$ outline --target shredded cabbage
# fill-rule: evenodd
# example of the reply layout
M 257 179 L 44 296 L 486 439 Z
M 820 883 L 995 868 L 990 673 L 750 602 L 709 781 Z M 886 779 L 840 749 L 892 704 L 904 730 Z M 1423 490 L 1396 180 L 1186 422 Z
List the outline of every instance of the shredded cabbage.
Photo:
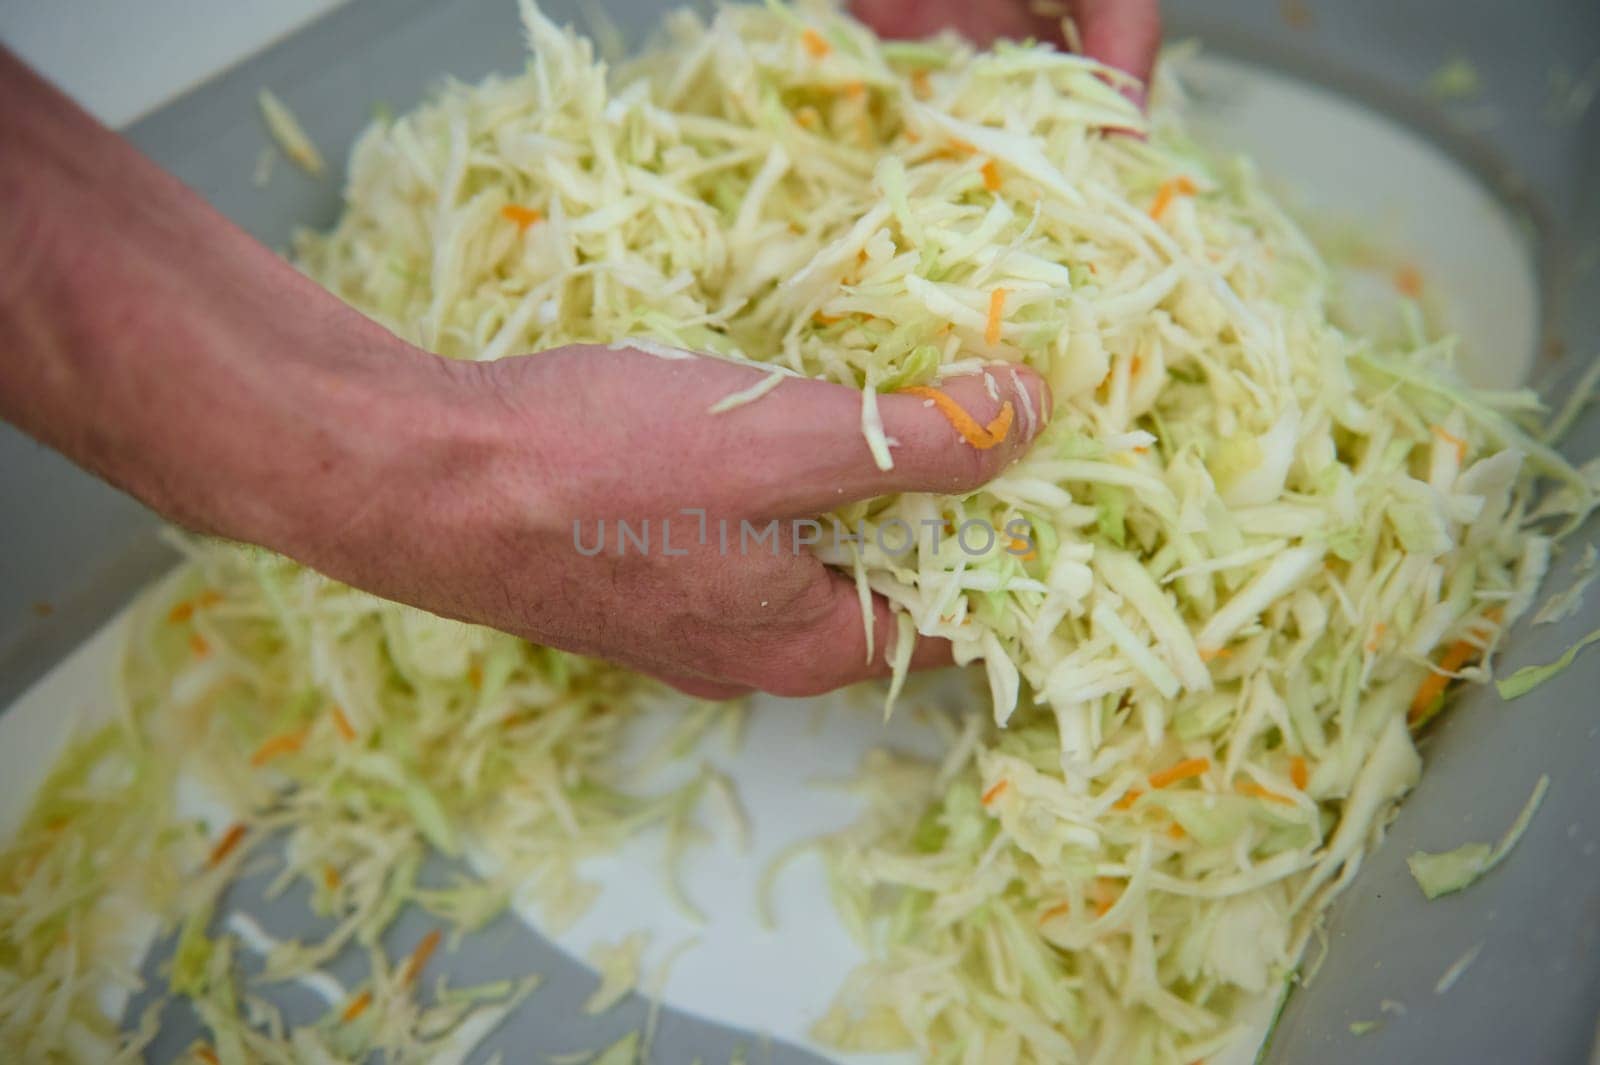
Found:
M 1542 802 L 1550 782 L 1548 776 L 1541 775 L 1529 799 L 1510 828 L 1495 846 L 1480 842 L 1468 843 L 1447 852 L 1415 851 L 1407 859 L 1408 866 L 1419 887 L 1429 900 L 1467 888 L 1504 860 L 1523 835 Z
M 1509 700 L 1519 698 L 1563 672 L 1573 664 L 1579 654 L 1588 646 L 1600 640 L 1600 628 L 1583 637 L 1570 647 L 1555 661 L 1543 665 L 1523 667 L 1495 684 L 1502 698 Z
M 313 176 L 319 176 L 326 167 L 321 154 L 292 111 L 271 90 L 263 89 L 258 92 L 258 105 L 269 132 L 285 156 Z M 258 160 L 256 185 L 265 184 L 270 171 Z M 270 155 L 262 158 L 270 160 Z
M 1450 678 L 1486 679 L 1488 658 L 1537 591 L 1555 536 L 1532 518 L 1579 520 L 1594 506 L 1595 481 L 1521 426 L 1533 396 L 1473 390 L 1455 374 L 1453 341 L 1420 337 L 1399 347 L 1338 329 L 1329 267 L 1243 161 L 1213 156 L 1189 140 L 1180 85 L 1161 83 L 1148 121 L 1096 62 L 1027 43 L 980 53 L 953 37 L 889 46 L 829 7 L 739 7 L 670 16 L 660 42 L 613 72 L 580 37 L 523 3 L 532 61 L 521 75 L 446 86 L 410 115 L 375 121 L 353 149 L 342 220 L 296 244 L 306 272 L 401 335 L 448 357 L 484 359 L 576 342 L 632 346 L 669 359 L 700 351 L 774 372 L 715 408 L 755 401 L 793 373 L 862 390 L 862 430 L 880 467 L 894 463 L 875 395 L 976 370 L 1028 364 L 1050 380 L 1056 411 L 1027 457 L 983 489 L 959 497 L 907 494 L 849 506 L 836 516 L 870 535 L 822 555 L 895 605 L 903 632 L 946 638 L 987 676 L 940 766 L 875 751 L 859 777 L 868 814 L 826 846 L 839 913 L 874 953 L 816 1030 L 836 1047 L 911 1050 L 932 1061 L 1194 1062 L 1235 1041 L 1249 1007 L 1283 990 L 1333 895 L 1349 882 L 1421 768 L 1409 729 L 1435 714 Z M 197 1002 L 222 1060 L 295 1056 L 283 1046 L 428 1057 L 443 1024 L 375 942 L 407 902 L 471 929 L 528 889 L 555 923 L 572 920 L 592 897 L 575 862 L 653 824 L 681 856 L 703 795 L 732 796 L 707 774 L 658 795 L 629 792 L 615 766 L 619 735 L 641 707 L 673 698 L 621 671 L 383 602 L 250 548 L 193 542 L 180 580 L 147 597 L 128 659 L 125 722 L 78 747 L 1 863 L 0 1032 L 40 1056 L 119 1040 L 92 1002 L 107 973 L 87 927 L 137 886 L 184 923 L 173 987 Z M 321 941 L 270 946 L 268 979 L 303 978 L 353 942 L 373 949 L 370 1017 L 298 1027 L 257 1023 L 233 989 L 234 932 L 211 929 L 211 905 L 250 847 L 273 832 L 287 841 L 281 886 L 305 880 L 335 930 Z M 233 806 L 246 842 L 215 864 L 193 830 L 158 831 L 176 766 L 200 772 Z M 883 525 L 973 522 L 1031 527 L 1036 551 L 968 555 L 950 538 L 896 559 L 874 546 Z M 436 891 L 416 884 L 426 850 L 491 855 L 499 874 Z M 718 710 L 685 709 L 680 756 Z M 94 786 L 98 743 L 121 769 Z M 1560 484 L 1534 508 L 1537 477 Z

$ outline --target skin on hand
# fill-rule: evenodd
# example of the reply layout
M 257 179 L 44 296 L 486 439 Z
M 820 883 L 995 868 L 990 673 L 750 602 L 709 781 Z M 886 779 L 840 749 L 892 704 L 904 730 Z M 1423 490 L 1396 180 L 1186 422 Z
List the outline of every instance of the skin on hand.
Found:
M 857 17 L 886 37 L 921 38 L 951 28 L 981 46 L 999 39 L 1033 39 L 1064 45 L 1060 15 L 1039 14 L 1028 0 L 995 0 L 989 3 L 972 3 L 968 0 L 853 0 L 850 6 Z M 1085 54 L 1128 73 L 1148 85 L 1159 47 L 1161 27 L 1157 0 L 1069 0 L 1062 6 L 1077 26 Z
M 994 374 L 999 402 L 978 377 L 947 381 L 944 390 L 983 426 L 1010 400 L 1016 422 L 999 446 L 977 451 L 928 400 L 904 394 L 879 397 L 884 430 L 896 443 L 892 472 L 877 470 L 861 432 L 859 391 L 815 380 L 786 381 L 760 400 L 714 416 L 709 407 L 765 378 L 764 371 L 709 358 L 671 360 L 636 351 L 573 347 L 488 364 L 452 363 L 408 344 L 319 288 L 0 49 L 0 197 L 10 208 L 0 218 L 0 417 L 193 530 L 268 547 L 354 586 L 406 603 L 652 673 L 701 695 L 725 695 L 751 688 L 804 696 L 887 673 L 896 627 L 887 603 L 876 599 L 872 660 L 854 583 L 793 544 L 793 524 L 857 500 L 906 491 L 957 493 L 976 488 L 1020 456 L 1050 405 L 1043 382 L 1024 368 Z M 573 522 L 687 520 L 683 508 L 705 509 L 709 523 L 779 520 L 779 552 L 746 554 L 686 543 L 687 555 L 578 552 Z M 948 662 L 949 646 L 932 639 L 917 644 L 913 667 Z
M 854 501 L 904 491 L 957 493 L 975 489 L 1022 455 L 1050 402 L 1045 385 L 1030 370 L 1002 368 L 991 374 L 1002 401 L 994 401 L 980 375 L 947 380 L 942 389 L 984 424 L 1009 400 L 1017 414 L 1005 441 L 978 451 L 923 397 L 884 394 L 878 401 L 896 464 L 879 472 L 860 430 L 860 392 L 822 381 L 788 379 L 763 398 L 717 415 L 707 412 L 718 400 L 764 379 L 761 371 L 711 358 L 672 360 L 632 350 L 571 347 L 487 364 L 449 364 L 445 389 L 430 379 L 413 423 L 428 427 L 410 448 L 434 474 L 376 479 L 381 494 L 327 543 L 303 545 L 298 554 L 335 577 L 446 616 L 484 623 L 544 644 L 607 658 L 707 697 L 727 696 L 753 688 L 790 696 L 813 695 L 887 672 L 897 627 L 888 603 L 874 597 L 874 655 L 868 659 L 865 625 L 855 583 L 795 544 L 796 523 Z M 618 552 L 617 518 L 654 528 L 650 550 Z M 922 639 L 914 651 L 913 668 L 948 664 L 951 650 L 943 640 Z M 741 549 L 741 521 L 760 531 L 777 520 L 777 545 Z M 600 520 L 608 524 L 603 550 L 589 557 L 576 546 L 575 521 L 586 549 L 593 550 Z M 699 520 L 684 509 L 704 509 L 709 536 L 698 542 Z M 670 519 L 673 555 L 660 542 L 662 519 Z M 1039 419 L 1025 418 L 1019 383 Z M 715 530 L 725 521 L 730 537 L 725 551 Z

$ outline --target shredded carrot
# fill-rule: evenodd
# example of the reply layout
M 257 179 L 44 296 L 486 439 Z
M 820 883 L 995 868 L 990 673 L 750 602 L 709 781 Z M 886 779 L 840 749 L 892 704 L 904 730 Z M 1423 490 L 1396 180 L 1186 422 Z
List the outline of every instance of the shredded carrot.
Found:
M 1097 276 L 1098 272 L 1097 265 L 1093 262 L 1087 262 L 1086 265 L 1090 273 Z
M 902 130 L 902 135 L 907 142 L 913 144 L 919 143 L 922 139 L 920 134 L 913 128 L 907 127 Z
M 981 797 L 981 801 L 983 805 L 988 806 L 1009 788 L 1009 780 L 1002 779 L 987 790 Z
M 477 663 L 472 663 L 469 667 L 467 678 L 469 686 L 473 691 L 477 691 L 481 690 L 483 679 L 482 667 Z
M 1270 790 L 1252 781 L 1242 780 L 1235 783 L 1235 789 L 1238 793 L 1246 796 L 1289 805 L 1293 805 L 1295 801 L 1291 798 Z
M 247 830 L 243 823 L 235 823 L 226 831 L 213 848 L 207 860 L 207 867 L 215 867 L 228 857 L 237 847 L 245 835 Z
M 1199 191 L 1193 180 L 1186 176 L 1181 175 L 1162 183 L 1158 190 L 1156 197 L 1149 211 L 1150 217 L 1158 222 L 1177 196 L 1193 196 Z
M 1175 840 L 1182 840 L 1187 838 L 1187 834 L 1181 825 L 1176 822 L 1173 822 L 1167 827 L 1166 832 L 1169 837 Z
M 1423 279 L 1419 270 L 1414 265 L 1406 264 L 1396 269 L 1393 280 L 1397 290 L 1407 297 L 1415 299 L 1421 297 L 1423 286 Z
M 1472 639 L 1462 639 L 1450 646 L 1438 662 L 1434 672 L 1424 679 L 1413 699 L 1408 715 L 1408 721 L 1415 724 L 1427 717 L 1434 704 L 1444 693 L 1453 679 L 1452 674 L 1458 672 L 1480 656 L 1484 648 Z M 1492 626 L 1498 625 L 1503 619 L 1504 613 L 1502 607 L 1496 606 L 1485 611 L 1483 620 L 1488 624 L 1472 629 L 1472 635 L 1480 641 L 1487 641 L 1492 634 Z
M 1169 768 L 1150 775 L 1149 782 L 1152 789 L 1159 789 L 1184 780 L 1201 775 L 1209 770 L 1211 764 L 1208 758 L 1200 757 L 1183 760 Z
M 191 619 L 195 611 L 195 603 L 189 600 L 184 600 L 174 605 L 167 615 L 167 622 L 176 624 L 185 622 Z
M 420 975 L 423 969 L 437 948 L 442 937 L 441 930 L 433 929 L 419 943 L 408 960 L 404 978 L 407 983 L 414 982 Z
M 1009 290 L 1003 287 L 998 287 L 991 294 L 985 331 L 985 341 L 991 346 L 1000 343 L 1004 309 Z
M 796 110 L 795 119 L 803 127 L 809 130 L 814 129 L 821 124 L 821 115 L 812 107 L 808 105 Z
M 1131 809 L 1136 802 L 1145 793 L 1140 789 L 1135 788 L 1128 791 L 1118 800 L 1112 805 L 1112 809 L 1125 811 Z
M 325 864 L 322 871 L 322 877 L 324 885 L 330 891 L 337 890 L 341 883 L 341 878 L 337 869 L 332 864 Z
M 216 1054 L 209 1046 L 203 1045 L 198 1045 L 193 1050 L 194 1056 L 207 1063 L 207 1065 L 220 1065 L 220 1061 Z
M 342 738 L 347 742 L 355 740 L 358 734 L 341 707 L 336 704 L 331 707 L 331 713 L 336 728 Z
M 843 87 L 843 93 L 849 98 L 853 100 L 858 100 L 862 98 L 866 95 L 866 88 L 863 82 L 857 81 L 852 81 L 847 83 Z
M 210 653 L 210 646 L 206 640 L 198 633 L 193 633 L 189 639 L 189 647 L 194 656 L 199 657 L 204 657 Z
M 1294 756 L 1290 762 L 1290 779 L 1294 786 L 1301 791 L 1305 790 L 1309 781 L 1309 770 L 1305 759 L 1300 756 Z
M 208 588 L 201 592 L 196 599 L 196 606 L 203 608 L 207 608 L 219 604 L 224 598 L 218 590 Z
M 945 322 L 935 331 L 935 335 L 941 337 L 948 335 L 953 329 L 953 324 L 949 322 Z
M 1101 878 L 1096 880 L 1089 894 L 1091 900 L 1095 905 L 1095 912 L 1097 917 L 1102 916 L 1112 908 L 1120 894 L 1117 884 L 1112 880 Z
M 845 319 L 840 316 L 834 316 L 825 314 L 819 311 L 813 315 L 813 322 L 822 326 L 829 326 Z
M 996 445 L 1007 437 L 1014 418 L 1014 409 L 1009 401 L 1005 401 L 998 415 L 985 427 L 985 431 Z
M 1463 639 L 1450 646 L 1437 664 L 1436 669 L 1425 678 L 1414 696 L 1408 716 L 1413 722 L 1426 715 L 1435 701 L 1442 696 L 1453 679 L 1451 675 L 1463 669 L 1481 653 L 1482 649 L 1476 642 Z
M 976 154 L 978 149 L 970 143 L 960 138 L 952 138 L 936 153 L 938 157 L 954 160 L 961 160 Z
M 1015 415 L 1010 401 L 1004 402 L 1000 412 L 987 426 L 979 425 L 954 399 L 938 389 L 925 386 L 913 386 L 900 390 L 906 394 L 915 395 L 932 401 L 953 427 L 970 445 L 979 450 L 987 450 L 996 446 L 1006 438 Z
M 507 204 L 501 208 L 501 215 L 508 220 L 516 224 L 520 233 L 526 231 L 529 227 L 542 221 L 543 216 L 538 210 L 514 204 Z
M 340 1018 L 341 1023 L 348 1023 L 360 1017 L 371 1005 L 373 998 L 371 989 L 365 989 L 351 999 L 341 1013 Z
M 1065 915 L 1070 909 L 1070 902 L 1063 901 L 1049 908 L 1041 913 L 1038 919 L 1038 924 L 1042 926 L 1058 916 Z
M 1369 653 L 1377 651 L 1381 643 L 1381 641 L 1387 629 L 1386 623 L 1380 621 L 1375 624 L 1372 634 L 1364 645 L 1364 649 Z
M 801 43 L 805 50 L 815 59 L 821 60 L 831 53 L 831 46 L 816 30 L 808 28 L 801 34 Z
M 929 73 L 925 70 L 917 70 L 911 74 L 911 83 L 914 95 L 921 100 L 925 100 L 932 96 L 932 87 Z
M 261 744 L 250 758 L 250 765 L 259 767 L 282 755 L 294 753 L 301 749 L 309 729 L 303 728 L 295 731 L 270 737 Z
M 1001 187 L 1001 177 L 997 162 L 990 158 L 982 166 L 980 170 L 985 188 L 991 192 L 998 192 Z
M 1468 442 L 1437 425 L 1432 425 L 1430 429 L 1433 435 L 1443 442 L 1452 446 L 1455 450 L 1458 463 L 1464 462 L 1468 452 Z
M 1207 648 L 1203 648 L 1199 650 L 1199 656 L 1203 662 L 1210 662 L 1217 659 L 1227 659 L 1232 657 L 1233 651 L 1226 647 L 1205 649 Z
M 1142 361 L 1139 355 L 1135 354 L 1130 358 L 1129 365 L 1129 376 L 1133 377 L 1138 375 L 1142 367 Z

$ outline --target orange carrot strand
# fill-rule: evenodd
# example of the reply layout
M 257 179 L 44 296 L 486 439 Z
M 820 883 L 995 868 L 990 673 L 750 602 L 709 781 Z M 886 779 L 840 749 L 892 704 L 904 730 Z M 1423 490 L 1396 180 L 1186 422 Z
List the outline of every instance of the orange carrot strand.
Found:
M 1008 292 L 1003 286 L 995 289 L 991 294 L 984 337 L 986 342 L 992 346 L 998 344 L 1001 338 L 1004 310 Z
M 816 30 L 808 28 L 801 34 L 801 44 L 811 57 L 819 60 L 824 58 L 831 53 L 831 46 Z
M 435 929 L 424 936 L 408 960 L 404 979 L 408 983 L 414 982 L 419 976 L 439 944 L 442 937 L 441 930 Z
M 343 740 L 347 741 L 354 741 L 359 735 L 339 705 L 335 704 L 331 709 L 331 714 L 336 728 Z
M 301 749 L 309 729 L 303 728 L 295 731 L 271 737 L 264 741 L 251 756 L 250 761 L 251 766 L 260 767 L 280 756 L 297 752 Z
M 988 806 L 1009 788 L 1010 781 L 1006 779 L 1002 779 L 987 790 L 981 797 L 981 801 L 984 806 Z
M 341 1023 L 348 1023 L 360 1017 L 372 1003 L 373 997 L 371 991 L 367 988 L 352 998 L 341 1013 L 340 1018 Z
M 986 450 L 994 447 L 1002 442 L 1009 430 L 1014 414 L 1009 401 L 1003 404 L 1000 414 L 986 427 L 979 424 L 952 397 L 938 389 L 925 386 L 913 386 L 900 390 L 905 394 L 917 396 L 931 401 L 962 438 L 975 449 Z
M 212 850 L 207 861 L 207 868 L 214 868 L 227 858 L 238 846 L 247 832 L 246 826 L 242 823 L 234 823 L 222 836 Z
M 985 188 L 991 192 L 998 192 L 1002 186 L 1001 177 L 997 162 L 990 158 L 981 166 L 980 171 Z
M 1154 789 L 1160 789 L 1181 781 L 1202 775 L 1209 770 L 1211 763 L 1207 757 L 1185 759 L 1166 769 L 1150 775 L 1149 784 Z
M 538 210 L 515 204 L 507 204 L 501 208 L 501 215 L 508 220 L 516 224 L 520 233 L 526 231 L 529 227 L 542 221 L 543 216 Z
M 1235 786 L 1236 791 L 1245 796 L 1288 805 L 1294 805 L 1294 799 L 1270 790 L 1252 781 L 1238 781 Z
M 1159 221 L 1177 196 L 1192 196 L 1199 190 L 1190 177 L 1180 175 L 1162 183 L 1158 189 L 1156 197 L 1149 211 L 1150 217 L 1154 220 Z

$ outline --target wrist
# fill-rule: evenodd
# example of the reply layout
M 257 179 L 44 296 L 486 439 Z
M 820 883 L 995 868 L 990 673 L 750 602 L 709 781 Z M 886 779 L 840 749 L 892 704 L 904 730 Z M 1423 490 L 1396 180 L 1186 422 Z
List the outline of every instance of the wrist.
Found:
M 481 366 L 444 359 L 391 338 L 381 349 L 331 371 L 309 372 L 291 385 L 303 394 L 308 428 L 284 463 L 281 476 L 269 476 L 261 492 L 260 529 L 239 537 L 277 550 L 335 578 L 392 598 L 420 601 L 436 598 L 411 583 L 453 552 L 472 550 L 466 531 L 483 525 L 482 511 L 508 502 L 503 470 L 510 451 L 500 408 L 479 386 Z

